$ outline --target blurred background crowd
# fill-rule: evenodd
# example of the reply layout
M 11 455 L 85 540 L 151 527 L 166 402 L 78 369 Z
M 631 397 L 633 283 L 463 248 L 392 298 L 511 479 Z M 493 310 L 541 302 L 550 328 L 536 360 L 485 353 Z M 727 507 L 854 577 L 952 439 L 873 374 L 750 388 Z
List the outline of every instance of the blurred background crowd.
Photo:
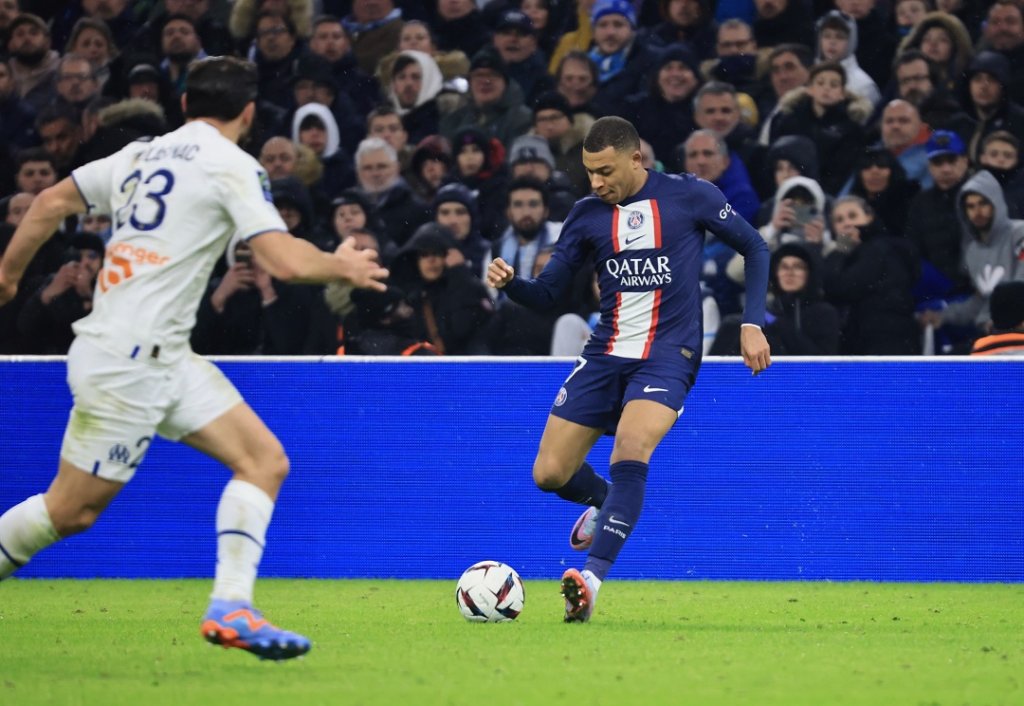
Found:
M 247 56 L 259 69 L 257 124 L 244 145 L 268 171 L 274 203 L 293 234 L 331 251 L 346 237 L 377 251 L 393 273 L 386 293 L 283 284 L 261 270 L 245 243 L 231 246 L 207 285 L 192 343 L 203 354 L 577 355 L 595 323 L 597 303 L 591 267 L 581 272 L 570 296 L 553 312 L 528 311 L 487 287 L 482 277 L 491 258 L 501 256 L 526 277 L 543 269 L 573 203 L 591 191 L 581 161 L 583 136 L 596 117 L 616 114 L 632 121 L 642 138 L 645 166 L 656 171 L 690 172 L 716 184 L 772 249 L 768 335 L 775 355 L 912 355 L 1024 349 L 1024 10 L 1019 0 L 679 0 L 16 0 L 0 0 L 0 253 L 35 196 L 85 162 L 108 155 L 134 140 L 164 133 L 183 124 L 180 98 L 191 61 L 210 55 Z M 67 222 L 32 262 L 16 299 L 0 309 L 0 353 L 65 354 L 72 338 L 71 323 L 87 314 L 110 234 L 110 217 L 91 215 Z M 705 353 L 736 354 L 744 291 L 742 259 L 709 236 L 703 262 Z

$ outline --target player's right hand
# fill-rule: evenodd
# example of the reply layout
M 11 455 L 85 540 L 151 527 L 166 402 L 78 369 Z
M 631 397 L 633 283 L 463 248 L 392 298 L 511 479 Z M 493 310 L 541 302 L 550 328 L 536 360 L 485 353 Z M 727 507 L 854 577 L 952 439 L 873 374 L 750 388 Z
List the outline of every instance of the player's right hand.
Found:
M 348 236 L 335 251 L 335 256 L 343 261 L 342 278 L 350 282 L 354 287 L 382 292 L 386 291 L 387 287 L 383 281 L 389 276 L 389 271 L 380 265 L 377 259 L 378 255 L 375 250 L 357 250 L 355 246 L 356 240 Z
M 489 265 L 486 277 L 488 286 L 496 289 L 500 289 L 507 285 L 515 276 L 515 270 L 500 257 L 494 259 Z

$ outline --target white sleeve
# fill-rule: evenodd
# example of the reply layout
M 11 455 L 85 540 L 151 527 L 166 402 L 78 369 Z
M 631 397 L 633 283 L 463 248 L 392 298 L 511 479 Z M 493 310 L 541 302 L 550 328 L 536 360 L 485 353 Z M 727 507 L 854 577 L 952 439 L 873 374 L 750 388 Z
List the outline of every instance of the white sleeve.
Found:
M 116 153 L 107 157 L 86 164 L 74 170 L 70 175 L 85 203 L 89 214 L 103 214 L 110 215 L 114 174 L 116 161 L 120 153 Z
M 235 240 L 247 240 L 257 235 L 270 231 L 278 231 L 287 232 L 287 227 L 273 204 L 269 178 L 265 170 L 253 160 L 236 160 L 218 173 L 217 178 L 223 193 L 223 204 L 236 228 Z

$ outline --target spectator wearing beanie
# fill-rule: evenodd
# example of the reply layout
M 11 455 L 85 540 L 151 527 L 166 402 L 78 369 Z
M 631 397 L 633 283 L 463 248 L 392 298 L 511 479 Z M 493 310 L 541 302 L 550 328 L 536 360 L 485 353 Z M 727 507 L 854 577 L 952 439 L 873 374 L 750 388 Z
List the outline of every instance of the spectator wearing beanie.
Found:
M 591 22 L 594 39 L 589 54 L 598 67 L 598 95 L 601 101 L 613 105 L 642 89 L 648 76 L 654 69 L 657 58 L 656 52 L 642 41 L 638 41 L 636 16 L 632 3 L 627 0 L 596 0 L 591 13 Z
M 439 189 L 432 202 L 435 222 L 451 231 L 455 247 L 448 252 L 447 263 L 450 267 L 463 264 L 475 275 L 482 280 L 490 257 L 491 244 L 482 236 L 479 226 L 480 218 L 476 199 L 470 190 L 462 184 L 450 183 Z
M 452 141 L 460 128 L 474 126 L 479 128 L 489 137 L 496 137 L 503 145 L 510 145 L 515 138 L 527 132 L 532 122 L 532 112 L 523 103 L 523 94 L 518 84 L 510 80 L 505 62 L 493 47 L 488 47 L 477 53 L 472 59 L 469 74 L 470 91 L 469 102 L 464 106 L 443 117 L 440 124 L 441 133 Z
M 530 18 L 520 10 L 511 9 L 503 12 L 498 19 L 492 41 L 493 45 L 505 62 L 510 79 L 519 85 L 527 103 L 531 105 L 538 95 L 553 88 L 553 79 L 547 71 L 547 60 L 538 46 L 538 34 Z
M 985 136 L 997 130 L 1004 130 L 1024 143 L 1024 108 L 1010 101 L 1007 88 L 1010 80 L 1010 65 L 1005 56 L 996 52 L 985 51 L 978 54 L 971 63 L 966 73 L 966 93 L 962 101 L 967 113 L 977 122 L 968 142 L 968 154 L 973 162 L 977 162 Z

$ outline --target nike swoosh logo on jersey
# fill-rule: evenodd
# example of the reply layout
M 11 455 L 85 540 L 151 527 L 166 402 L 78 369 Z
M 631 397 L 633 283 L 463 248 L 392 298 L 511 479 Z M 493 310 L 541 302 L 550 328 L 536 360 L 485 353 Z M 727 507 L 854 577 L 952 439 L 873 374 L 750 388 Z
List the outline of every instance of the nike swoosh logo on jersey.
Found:
M 658 392 L 667 392 L 668 390 L 667 388 L 651 387 L 648 385 L 643 388 L 643 392 L 647 393 Z
M 631 238 L 627 237 L 625 240 L 625 245 L 629 245 L 645 237 L 643 233 L 638 235 Z

